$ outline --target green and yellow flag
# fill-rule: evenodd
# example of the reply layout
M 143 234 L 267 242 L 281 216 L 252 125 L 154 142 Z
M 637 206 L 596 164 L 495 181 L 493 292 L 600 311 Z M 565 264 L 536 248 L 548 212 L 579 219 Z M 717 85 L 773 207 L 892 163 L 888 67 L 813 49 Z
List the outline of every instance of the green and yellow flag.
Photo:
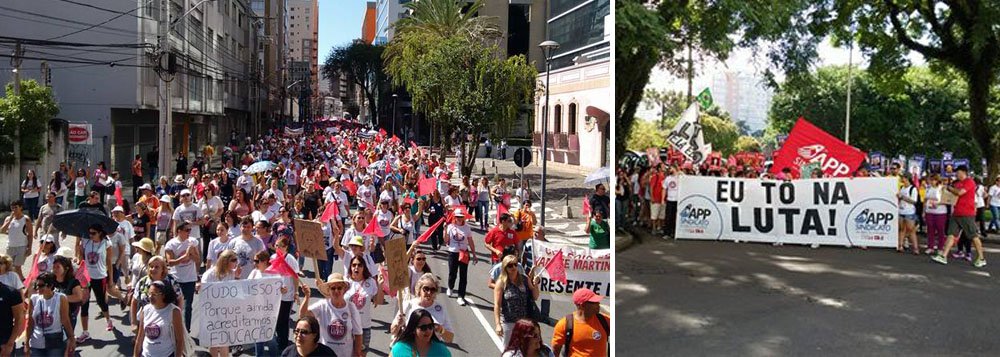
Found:
M 707 109 L 711 107 L 713 103 L 713 99 L 709 88 L 706 87 L 704 90 L 697 95 L 696 99 L 701 107 L 703 109 Z

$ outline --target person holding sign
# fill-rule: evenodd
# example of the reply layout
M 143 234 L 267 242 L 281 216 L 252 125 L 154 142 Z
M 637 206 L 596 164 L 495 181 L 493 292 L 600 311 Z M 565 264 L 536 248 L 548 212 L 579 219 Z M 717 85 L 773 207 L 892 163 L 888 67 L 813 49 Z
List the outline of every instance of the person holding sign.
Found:
M 444 343 L 439 339 L 435 332 L 439 324 L 430 311 L 423 309 L 417 309 L 410 313 L 407 321 L 406 328 L 402 333 L 398 341 L 393 345 L 389 357 L 422 356 L 450 357 L 452 355 Z
M 459 305 L 464 306 L 467 304 L 465 298 L 468 279 L 468 268 L 470 261 L 474 264 L 478 262 L 471 228 L 465 222 L 465 213 L 461 210 L 456 210 L 454 214 L 454 223 L 448 225 L 447 232 L 444 239 L 449 255 L 448 297 L 457 297 L 457 301 Z M 456 277 L 458 280 L 458 290 L 454 291 Z
M 248 280 L 260 279 L 268 277 L 279 277 L 279 274 L 270 273 L 266 271 L 270 264 L 270 254 L 266 251 L 261 251 L 254 256 L 253 261 L 255 269 L 248 275 Z M 267 355 L 264 349 L 268 349 L 272 351 L 271 355 L 281 350 L 278 346 L 276 341 L 273 338 L 266 342 L 256 342 L 254 348 L 255 356 L 263 356 Z M 286 317 L 282 326 L 279 320 L 276 324 L 275 331 L 283 328 L 287 332 L 288 320 Z M 282 297 L 290 291 L 283 280 L 280 290 Z M 283 249 L 287 250 L 287 240 Z M 281 314 L 279 311 L 278 318 L 281 319 Z M 287 333 L 285 338 L 287 341 Z
M 437 325 L 436 330 L 445 341 L 451 341 L 454 335 L 447 312 L 443 305 L 436 301 L 436 297 L 439 293 L 440 289 L 439 283 L 436 277 L 430 273 L 424 273 L 417 281 L 414 291 L 415 297 L 409 300 L 403 302 L 402 307 L 397 313 L 395 318 L 390 327 L 390 333 L 397 337 L 398 342 L 402 332 L 408 325 L 407 317 L 414 311 L 420 309 L 424 309 L 430 312 Z
M 277 322 L 276 335 L 278 350 L 283 351 L 288 345 L 289 329 L 285 326 L 288 326 L 292 307 L 296 298 L 294 287 L 299 285 L 299 279 L 298 274 L 300 270 L 300 266 L 294 256 L 286 253 L 290 250 L 290 240 L 286 237 L 281 237 L 277 242 L 275 246 L 278 252 L 270 256 L 270 261 L 276 261 L 280 254 L 284 254 L 285 263 L 292 272 L 297 274 L 293 276 L 287 275 L 282 276 L 282 295 Z M 257 273 L 251 273 L 250 279 L 254 279 Z
M 362 330 L 364 351 L 368 350 L 370 344 L 372 319 L 372 309 L 383 303 L 383 290 L 378 288 L 379 284 L 368 269 L 365 260 L 360 256 L 354 256 L 349 262 L 350 267 L 349 286 L 346 295 L 356 308 L 359 314 Z
M 239 270 L 241 273 L 237 279 L 246 279 L 249 275 L 253 268 L 252 258 L 256 253 L 267 250 L 262 240 L 252 235 L 252 232 L 254 223 L 252 217 L 246 216 L 240 221 L 241 229 L 241 233 L 240 237 L 231 240 L 227 248 L 235 252 L 239 262 Z
M 975 221 L 975 206 L 974 197 L 976 184 L 968 175 L 968 168 L 962 165 L 957 168 L 957 178 L 953 186 L 944 188 L 959 197 L 954 207 L 954 211 L 948 225 L 948 236 L 943 250 L 931 258 L 934 261 L 943 264 L 948 264 L 946 255 L 954 245 L 957 237 L 965 237 L 972 240 L 978 255 L 973 264 L 977 269 L 986 266 L 982 244 Z
M 320 326 L 315 317 L 310 316 L 300 318 L 296 323 L 294 331 L 295 344 L 286 347 L 280 355 L 282 357 L 318 357 L 333 356 L 335 352 L 328 347 L 320 343 Z
M 227 249 L 222 252 L 215 261 L 214 266 L 204 273 L 201 279 L 201 283 L 207 283 L 228 281 L 235 280 L 240 275 L 237 256 L 233 251 Z M 229 346 L 210 346 L 209 353 L 212 357 L 226 357 L 230 356 L 229 350 Z M 200 292 L 200 283 L 198 289 Z
M 316 284 L 320 291 L 328 295 L 326 299 L 316 302 L 311 305 L 307 304 L 312 290 L 305 285 L 300 285 L 304 298 L 304 302 L 300 307 L 299 312 L 300 318 L 312 316 L 318 320 L 320 327 L 320 341 L 334 351 L 337 356 L 363 356 L 363 339 L 359 313 L 356 306 L 345 301 L 344 294 L 350 285 L 341 273 L 332 273 L 325 284 L 317 279 Z
M 400 206 L 399 210 L 400 214 L 394 217 L 389 227 L 390 231 L 395 234 L 401 235 L 405 240 L 408 250 L 415 240 L 414 229 L 414 221 L 412 217 L 411 209 L 412 204 L 404 201 Z
M 63 294 L 55 291 L 56 279 L 52 272 L 43 272 L 34 280 L 36 294 L 31 295 L 26 308 L 28 312 L 26 331 L 30 334 L 25 344 L 25 351 L 26 357 L 34 354 L 40 356 L 72 356 L 76 347 L 73 327 L 70 322 L 68 298 Z
M 174 304 L 178 297 L 172 288 L 167 287 L 162 281 L 155 281 L 150 286 L 149 293 L 150 303 L 142 308 L 138 315 L 138 332 L 136 336 L 133 355 L 137 357 L 149 357 L 176 356 L 185 350 L 184 341 L 185 334 L 180 309 Z

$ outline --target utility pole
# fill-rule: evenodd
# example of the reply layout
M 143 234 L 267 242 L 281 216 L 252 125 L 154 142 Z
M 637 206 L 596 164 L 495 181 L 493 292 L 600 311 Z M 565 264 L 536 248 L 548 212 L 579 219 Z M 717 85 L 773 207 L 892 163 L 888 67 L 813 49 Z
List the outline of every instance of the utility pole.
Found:
M 851 101 L 852 83 L 853 79 L 852 75 L 853 55 L 853 30 L 852 32 L 852 36 L 849 43 L 849 51 L 848 74 L 846 101 L 845 133 L 845 143 L 850 145 L 850 127 L 851 105 Z
M 22 45 L 19 40 L 15 46 L 15 51 L 11 61 L 13 67 L 15 96 L 21 97 L 22 91 L 20 77 L 20 66 L 22 61 L 23 51 Z M 20 126 L 23 119 L 19 117 L 9 118 L 15 121 L 14 129 L 15 128 L 13 140 L 14 169 L 20 172 L 21 159 L 20 150 Z M 19 103 L 21 103 L 21 99 L 19 97 Z
M 160 0 L 160 6 L 161 20 L 159 25 L 158 47 L 160 51 L 156 57 L 158 74 L 160 82 L 159 134 L 159 151 L 158 166 L 161 173 L 169 173 L 170 161 L 173 156 L 172 135 L 173 125 L 172 121 L 171 90 L 171 83 L 173 79 L 171 71 L 171 43 L 169 35 L 171 25 L 170 16 L 171 3 L 167 0 Z M 166 65 L 162 64 L 165 59 Z

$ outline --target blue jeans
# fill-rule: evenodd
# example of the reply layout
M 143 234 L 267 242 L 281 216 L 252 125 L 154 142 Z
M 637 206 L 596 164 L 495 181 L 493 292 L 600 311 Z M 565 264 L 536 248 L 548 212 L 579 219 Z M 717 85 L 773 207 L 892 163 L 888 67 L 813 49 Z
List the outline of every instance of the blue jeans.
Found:
M 195 293 L 196 282 L 179 282 L 184 299 L 184 323 L 187 330 L 190 331 L 192 309 L 194 293 Z
M 480 228 L 485 229 L 489 227 L 489 201 L 477 201 L 476 209 L 477 219 L 479 222 Z
M 39 197 L 32 198 L 25 198 L 22 200 L 24 205 L 23 206 L 25 212 L 32 220 L 36 220 L 39 212 Z
M 336 256 L 335 253 L 335 248 L 331 248 L 327 249 L 327 261 L 319 261 L 319 275 L 317 278 L 321 279 L 325 281 L 332 271 Z
M 264 342 L 255 343 L 254 349 L 255 353 L 255 356 L 278 356 L 280 352 L 277 349 L 277 342 L 273 337 L 270 341 Z M 265 347 L 272 352 L 269 354 L 265 353 Z
M 996 230 L 1000 229 L 1000 217 L 997 216 L 1000 215 L 1000 207 L 991 205 L 990 208 L 991 215 L 992 217 L 988 228 L 991 230 Z

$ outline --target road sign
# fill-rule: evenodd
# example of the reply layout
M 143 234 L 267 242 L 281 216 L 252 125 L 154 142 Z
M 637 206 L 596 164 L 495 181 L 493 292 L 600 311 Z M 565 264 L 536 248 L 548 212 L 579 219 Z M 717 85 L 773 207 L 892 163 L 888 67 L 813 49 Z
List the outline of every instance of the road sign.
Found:
M 523 168 L 530 164 L 531 160 L 531 154 L 529 149 L 523 147 L 517 149 L 514 154 L 514 159 L 513 157 L 514 162 L 518 167 Z

